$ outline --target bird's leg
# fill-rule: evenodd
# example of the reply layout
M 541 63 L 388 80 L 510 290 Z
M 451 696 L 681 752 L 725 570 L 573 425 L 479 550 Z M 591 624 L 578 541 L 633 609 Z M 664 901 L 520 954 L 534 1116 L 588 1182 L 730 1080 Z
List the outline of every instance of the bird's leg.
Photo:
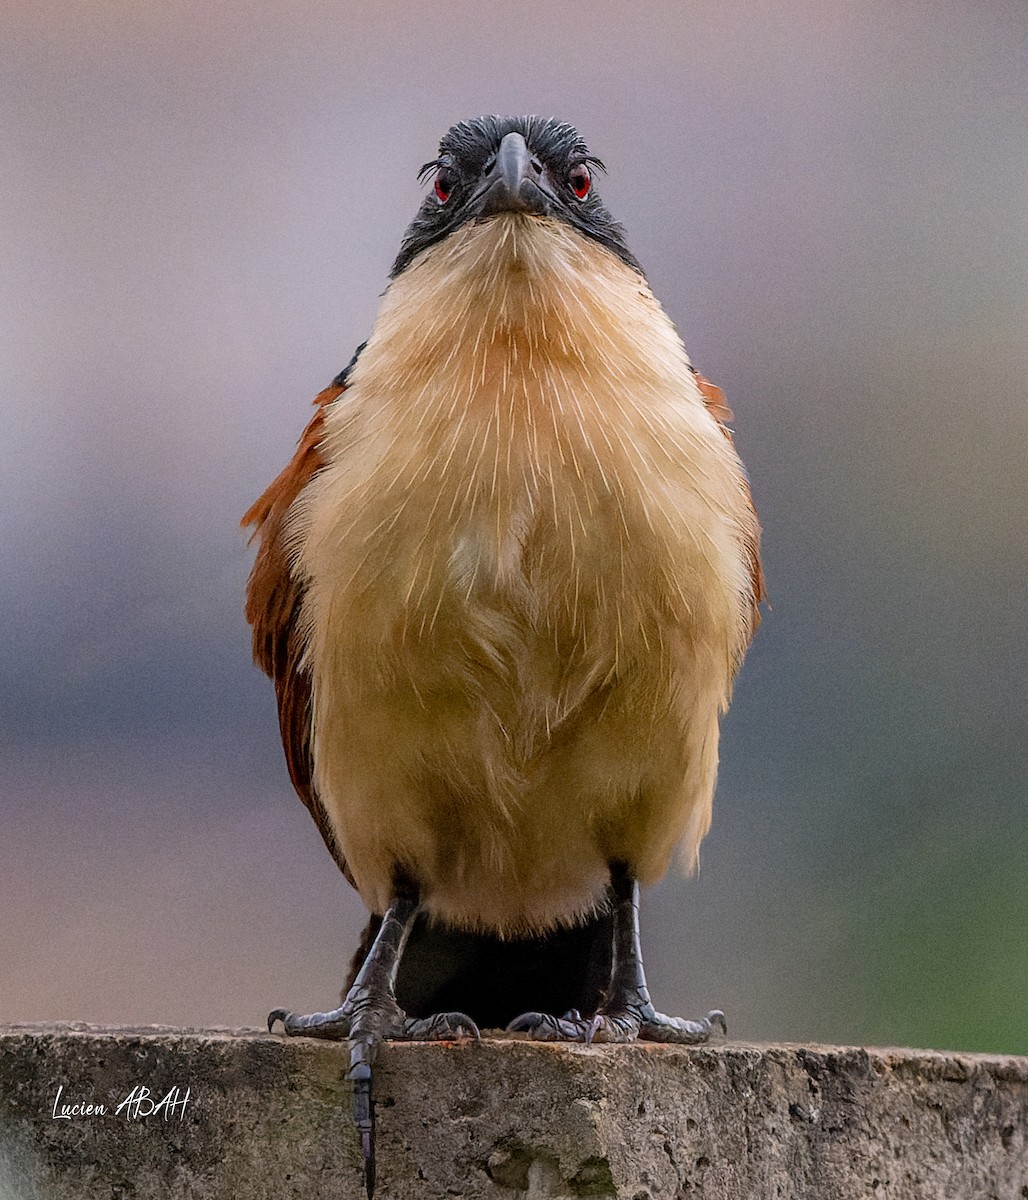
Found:
M 623 864 L 616 863 L 611 866 L 611 890 L 614 907 L 614 965 L 609 989 L 595 1016 L 588 1024 L 586 1041 L 625 1042 L 639 1039 L 653 1041 L 696 1044 L 708 1041 L 715 1027 L 728 1032 L 723 1011 L 713 1010 L 699 1020 L 670 1017 L 657 1011 L 652 1004 L 645 979 L 639 933 L 638 884 Z
M 645 979 L 639 938 L 638 885 L 624 864 L 614 863 L 611 867 L 610 897 L 613 919 L 613 965 L 610 983 L 595 1016 L 588 1020 L 573 1010 L 560 1018 L 546 1013 L 526 1012 L 507 1025 L 509 1030 L 526 1033 L 536 1040 L 561 1040 L 609 1042 L 628 1042 L 636 1039 L 693 1044 L 707 1042 L 716 1026 L 727 1033 L 724 1013 L 714 1010 L 698 1021 L 670 1017 L 656 1011 L 651 1001 Z
M 395 984 L 399 961 L 420 906 L 411 895 L 396 896 L 383 917 L 381 928 L 358 975 L 339 1009 L 330 1012 L 298 1015 L 281 1008 L 272 1011 L 268 1018 L 269 1032 L 276 1021 L 281 1021 L 287 1035 L 302 1035 L 338 1040 L 350 1038 L 350 1067 L 347 1078 L 353 1085 L 353 1119 L 361 1140 L 367 1195 L 372 1197 L 375 1175 L 374 1130 L 371 1090 L 372 1068 L 379 1043 L 384 1039 L 413 1040 L 446 1040 L 480 1036 L 476 1023 L 463 1013 L 447 1012 L 420 1019 L 409 1019 L 396 1001 Z
M 381 927 L 353 984 L 340 1007 L 330 1012 L 301 1015 L 278 1008 L 268 1015 L 269 1031 L 276 1020 L 281 1021 L 286 1034 L 341 1040 L 355 1035 L 357 1025 L 369 1033 L 373 1027 L 383 1037 L 401 1037 L 405 1016 L 395 1001 L 394 984 L 398 963 L 418 909 L 416 899 L 404 896 L 395 898 L 382 920 Z
M 286 1035 L 300 1035 L 336 1040 L 348 1039 L 370 1045 L 384 1039 L 409 1040 L 448 1040 L 464 1036 L 478 1036 L 478 1030 L 471 1018 L 461 1013 L 440 1013 L 424 1018 L 409 1018 L 396 1002 L 395 985 L 400 958 L 420 907 L 412 895 L 398 895 L 389 906 L 369 952 L 341 1007 L 330 1012 L 299 1015 L 284 1009 L 273 1009 L 268 1018 L 269 1032 L 276 1021 L 281 1021 Z

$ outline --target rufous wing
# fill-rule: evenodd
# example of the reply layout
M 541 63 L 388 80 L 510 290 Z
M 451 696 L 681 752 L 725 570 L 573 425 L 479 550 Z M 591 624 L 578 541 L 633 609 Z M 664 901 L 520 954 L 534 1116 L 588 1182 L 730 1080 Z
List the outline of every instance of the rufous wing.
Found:
M 760 622 L 759 606 L 766 597 L 765 583 L 760 553 L 760 525 L 748 483 L 744 483 L 745 496 L 754 518 L 752 535 L 747 537 L 745 545 L 750 571 L 752 590 L 752 605 L 750 631 L 751 637 Z M 734 444 L 732 432 L 728 424 L 734 417 L 722 390 L 694 369 L 694 376 L 706 408 L 715 419 L 729 442 Z
M 290 570 L 286 546 L 285 527 L 288 509 L 323 464 L 319 449 L 326 409 L 345 389 L 345 383 L 336 381 L 315 398 L 316 412 L 301 437 L 292 460 L 241 519 L 243 528 L 252 527 L 251 539 L 259 544 L 247 587 L 245 612 L 252 629 L 253 660 L 272 678 L 276 691 L 281 736 L 292 785 L 311 813 L 330 852 L 348 880 L 353 881 L 314 785 L 311 749 L 311 690 L 309 678 L 302 667 L 303 643 L 298 623 L 304 590 Z

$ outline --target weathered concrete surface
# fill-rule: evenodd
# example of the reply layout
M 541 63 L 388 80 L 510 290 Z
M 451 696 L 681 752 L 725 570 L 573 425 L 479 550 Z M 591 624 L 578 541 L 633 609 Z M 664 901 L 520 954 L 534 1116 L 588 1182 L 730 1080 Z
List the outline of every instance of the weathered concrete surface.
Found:
M 1022 1200 L 1028 1196 L 1028 1059 L 907 1051 L 726 1044 L 710 1048 L 550 1046 L 509 1038 L 461 1045 L 399 1044 L 383 1047 L 377 1078 L 379 1198 L 407 1198 L 624 1197 L 629 1200 L 784 1198 Z M 360 1200 L 363 1194 L 358 1152 L 350 1126 L 345 1047 L 254 1032 L 55 1026 L 0 1026 L 0 1197 L 4 1200 L 118 1200 L 126 1198 L 264 1200 Z M 55 1103 L 105 1105 L 107 1112 L 54 1117 Z M 151 1094 L 141 1105 L 117 1107 L 142 1086 Z M 169 1094 L 163 1109 L 143 1115 Z

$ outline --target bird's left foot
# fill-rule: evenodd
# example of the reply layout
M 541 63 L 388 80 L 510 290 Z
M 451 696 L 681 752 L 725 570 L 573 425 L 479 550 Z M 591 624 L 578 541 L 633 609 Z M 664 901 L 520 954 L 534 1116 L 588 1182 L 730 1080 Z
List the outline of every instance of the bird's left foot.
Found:
M 671 1017 L 656 1011 L 652 1005 L 638 1005 L 612 1009 L 601 1009 L 593 1018 L 586 1020 L 573 1010 L 560 1018 L 544 1013 L 528 1012 L 514 1019 L 507 1027 L 509 1031 L 527 1033 L 533 1040 L 550 1041 L 576 1041 L 588 1043 L 625 1043 L 638 1040 L 684 1044 L 702 1044 L 709 1041 L 716 1028 L 727 1034 L 727 1024 L 723 1011 L 713 1010 L 699 1020 Z
M 651 1004 L 623 1008 L 619 1011 L 601 1009 L 588 1024 L 587 1042 L 604 1042 L 617 1043 L 637 1040 L 683 1044 L 702 1044 L 708 1042 L 717 1028 L 723 1035 L 727 1035 L 727 1022 L 722 1010 L 712 1010 L 703 1018 L 696 1020 L 668 1016 L 655 1010 Z
M 582 1018 L 578 1010 L 571 1010 L 559 1018 L 550 1014 L 532 1011 L 524 1013 L 512 1020 L 506 1027 L 508 1031 L 524 1033 L 534 1040 L 545 1041 L 586 1041 L 590 1022 Z
M 614 934 L 612 975 L 605 996 L 594 1017 L 586 1021 L 574 1010 L 561 1019 L 540 1013 L 525 1013 L 508 1024 L 508 1030 L 527 1033 L 532 1039 L 622 1043 L 638 1040 L 695 1045 L 709 1041 L 715 1029 L 727 1034 L 726 1018 L 721 1010 L 713 1010 L 698 1021 L 668 1016 L 657 1011 L 652 1004 L 646 983 L 639 937 L 638 884 L 624 863 L 611 863 L 610 893 L 612 904 Z

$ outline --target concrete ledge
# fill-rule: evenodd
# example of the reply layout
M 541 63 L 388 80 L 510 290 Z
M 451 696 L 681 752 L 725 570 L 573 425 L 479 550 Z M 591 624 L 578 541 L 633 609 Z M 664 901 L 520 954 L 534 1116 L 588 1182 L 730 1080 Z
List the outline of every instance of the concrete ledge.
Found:
M 1028 1059 L 930 1052 L 730 1043 L 709 1048 L 552 1046 L 501 1037 L 467 1045 L 396 1044 L 383 1047 L 376 1081 L 380 1198 L 392 1198 L 624 1197 L 628 1200 L 776 1198 L 1018 1200 L 1028 1196 Z M 359 1154 L 350 1125 L 345 1047 L 245 1031 L 73 1026 L 0 1026 L 0 1198 L 4 1200 L 219 1199 L 362 1200 Z

